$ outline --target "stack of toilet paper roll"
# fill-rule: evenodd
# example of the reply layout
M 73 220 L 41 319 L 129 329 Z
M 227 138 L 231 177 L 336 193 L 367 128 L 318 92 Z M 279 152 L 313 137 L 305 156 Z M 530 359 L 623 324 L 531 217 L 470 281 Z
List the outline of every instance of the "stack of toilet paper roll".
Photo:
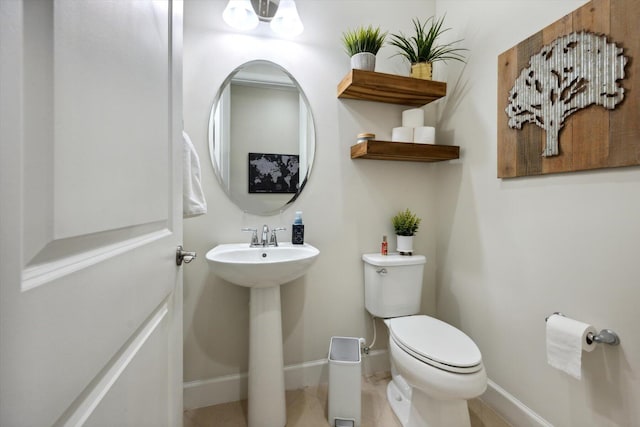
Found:
M 409 142 L 427 144 L 435 144 L 435 127 L 424 126 L 424 111 L 419 108 L 402 111 L 402 126 L 393 128 L 392 133 L 392 141 L 397 142 Z

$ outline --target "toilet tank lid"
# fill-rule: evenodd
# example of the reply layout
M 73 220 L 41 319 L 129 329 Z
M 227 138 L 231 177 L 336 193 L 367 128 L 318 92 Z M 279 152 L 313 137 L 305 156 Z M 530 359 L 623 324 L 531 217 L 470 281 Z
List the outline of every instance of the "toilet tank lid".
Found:
M 422 255 L 415 255 L 407 256 L 396 254 L 383 255 L 376 253 L 371 254 L 363 254 L 362 258 L 366 263 L 377 266 L 394 266 L 415 265 L 426 264 L 426 257 Z

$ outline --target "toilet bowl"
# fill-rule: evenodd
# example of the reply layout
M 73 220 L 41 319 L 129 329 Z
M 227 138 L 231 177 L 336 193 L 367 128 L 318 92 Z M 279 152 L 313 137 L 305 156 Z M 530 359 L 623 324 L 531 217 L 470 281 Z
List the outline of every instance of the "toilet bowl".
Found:
M 487 378 L 480 351 L 474 342 L 460 330 L 440 320 L 424 315 L 417 315 L 421 296 L 423 267 L 427 259 L 423 256 L 410 256 L 365 254 L 365 306 L 373 316 L 382 317 L 389 331 L 389 348 L 392 378 L 387 388 L 387 398 L 394 412 L 404 427 L 470 427 L 467 400 L 482 395 L 487 385 Z
M 442 426 L 461 427 L 470 425 L 468 410 L 466 401 L 482 394 L 486 388 L 487 378 L 478 348 L 465 334 L 452 326 L 428 316 L 409 316 L 401 318 L 384 320 L 389 328 L 389 352 L 395 374 L 388 386 L 387 393 L 391 406 L 404 427 L 438 427 Z M 408 395 L 403 381 L 412 389 Z

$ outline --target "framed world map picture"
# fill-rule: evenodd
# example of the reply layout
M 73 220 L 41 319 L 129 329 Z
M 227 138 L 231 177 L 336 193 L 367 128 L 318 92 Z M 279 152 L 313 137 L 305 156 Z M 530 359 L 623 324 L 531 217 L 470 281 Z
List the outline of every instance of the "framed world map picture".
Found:
M 248 193 L 297 193 L 299 188 L 299 156 L 290 154 L 248 153 Z

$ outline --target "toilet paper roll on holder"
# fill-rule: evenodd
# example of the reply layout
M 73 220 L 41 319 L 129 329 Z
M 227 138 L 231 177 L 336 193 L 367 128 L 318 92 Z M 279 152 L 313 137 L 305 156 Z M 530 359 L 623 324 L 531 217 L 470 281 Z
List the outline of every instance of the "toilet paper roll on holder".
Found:
M 588 345 L 592 344 L 594 342 L 598 343 L 602 343 L 612 345 L 620 345 L 620 339 L 617 333 L 609 329 L 602 329 L 597 335 L 589 332 L 585 338 Z M 559 312 L 555 312 L 551 315 L 557 315 L 565 317 L 563 313 Z M 550 316 L 545 317 L 545 322 L 546 322 Z

